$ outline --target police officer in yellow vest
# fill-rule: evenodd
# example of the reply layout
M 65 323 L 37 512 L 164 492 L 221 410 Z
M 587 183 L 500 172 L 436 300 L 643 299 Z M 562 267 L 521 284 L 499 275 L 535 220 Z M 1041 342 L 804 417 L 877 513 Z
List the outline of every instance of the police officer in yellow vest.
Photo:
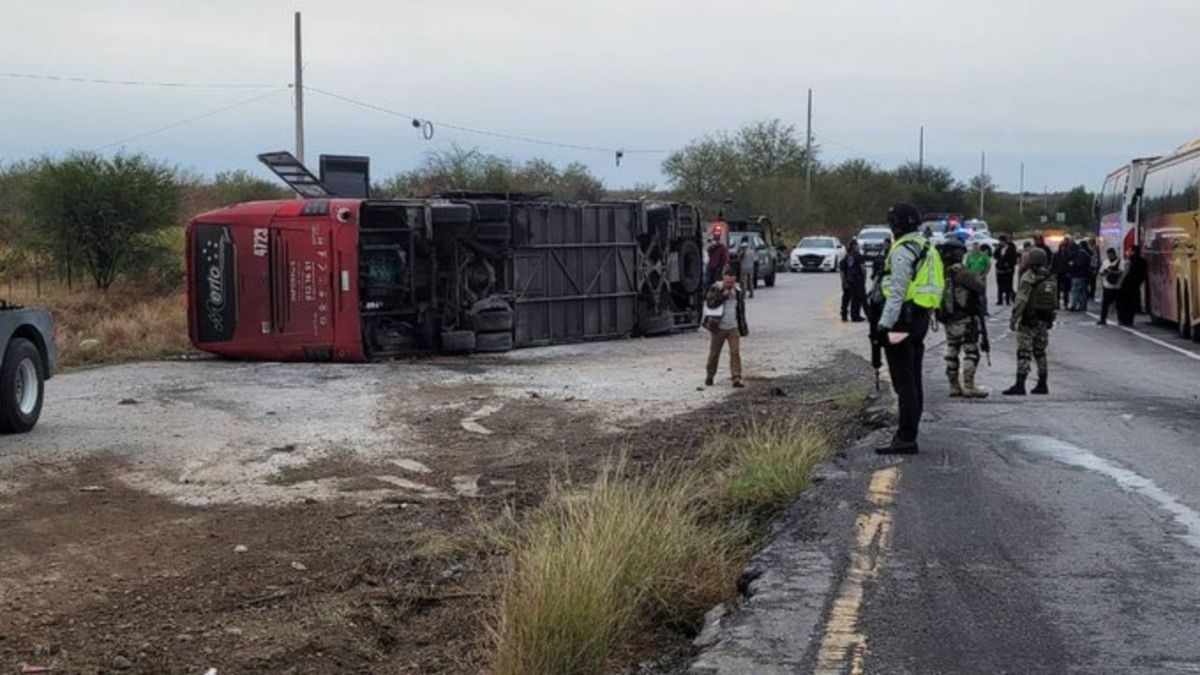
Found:
M 919 450 L 917 441 L 923 408 L 922 368 L 925 348 L 924 341 L 930 325 L 930 312 L 941 303 L 944 284 L 944 272 L 940 256 L 931 242 L 919 232 L 922 217 L 915 207 L 908 204 L 897 204 L 888 211 L 888 223 L 896 239 L 887 255 L 882 278 L 871 301 L 883 304 L 874 338 L 884 345 L 889 372 L 899 405 L 899 419 L 898 430 L 889 444 L 875 450 L 881 454 L 915 454 Z

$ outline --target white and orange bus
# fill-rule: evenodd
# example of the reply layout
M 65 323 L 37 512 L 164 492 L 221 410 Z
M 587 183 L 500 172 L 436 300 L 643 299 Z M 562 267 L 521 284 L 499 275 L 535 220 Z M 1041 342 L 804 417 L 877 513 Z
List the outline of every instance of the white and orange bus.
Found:
M 1200 140 L 1182 146 L 1171 154 L 1155 160 L 1147 166 L 1141 196 L 1136 203 L 1138 235 L 1147 263 L 1148 312 L 1151 318 L 1175 323 L 1182 337 L 1200 339 L 1200 261 L 1197 257 L 1197 245 L 1200 241 Z

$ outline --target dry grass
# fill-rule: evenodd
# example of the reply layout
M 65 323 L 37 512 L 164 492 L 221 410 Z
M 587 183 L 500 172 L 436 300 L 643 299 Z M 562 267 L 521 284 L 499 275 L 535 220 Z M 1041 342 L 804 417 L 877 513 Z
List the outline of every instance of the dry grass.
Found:
M 713 486 L 718 500 L 737 510 L 756 510 L 775 507 L 794 498 L 807 487 L 814 468 L 829 455 L 830 445 L 827 437 L 818 427 L 793 419 L 779 421 L 753 421 L 740 433 L 716 438 L 706 446 L 703 457 L 717 468 L 718 475 Z
M 498 675 L 601 672 L 614 649 L 638 629 L 657 619 L 676 619 L 697 614 L 713 604 L 733 597 L 735 579 L 743 560 L 736 535 L 706 522 L 703 506 L 695 499 L 704 489 L 695 478 L 671 469 L 626 479 L 623 465 L 606 468 L 590 488 L 579 494 L 564 494 L 557 486 L 544 507 L 517 523 L 506 539 L 510 559 L 492 629 L 494 646 L 491 668 Z
M 69 292 L 65 286 L 44 284 L 40 297 L 30 285 L 15 285 L 10 292 L 4 287 L 4 296 L 10 300 L 31 306 L 45 307 L 52 311 L 56 322 L 55 341 L 59 351 L 59 366 L 64 368 L 154 359 L 187 353 L 190 348 L 187 332 L 185 300 L 182 291 L 164 295 L 147 292 L 141 288 L 128 283 L 115 285 L 107 292 L 79 286 Z
M 752 422 L 741 432 L 710 441 L 697 465 L 688 469 L 659 467 L 631 477 L 622 462 L 604 469 L 595 483 L 581 493 L 564 493 L 556 482 L 546 503 L 529 517 L 516 519 L 502 541 L 510 554 L 500 600 L 491 624 L 493 637 L 492 668 L 497 675 L 595 673 L 603 670 L 613 651 L 641 627 L 663 620 L 694 625 L 709 606 L 734 599 L 736 579 L 755 542 L 749 531 L 762 515 L 796 497 L 807 485 L 814 469 L 829 453 L 828 437 L 814 426 L 797 422 Z

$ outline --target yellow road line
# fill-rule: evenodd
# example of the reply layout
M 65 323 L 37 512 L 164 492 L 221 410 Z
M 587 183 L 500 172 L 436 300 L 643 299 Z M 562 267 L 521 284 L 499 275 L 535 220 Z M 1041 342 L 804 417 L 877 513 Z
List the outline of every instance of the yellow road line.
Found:
M 890 547 L 892 527 L 892 510 L 899 473 L 898 467 L 890 467 L 874 472 L 867 491 L 867 498 L 876 508 L 869 513 L 860 515 L 856 520 L 856 539 L 847 573 L 839 588 L 825 625 L 814 673 L 818 675 L 842 675 L 847 672 L 856 675 L 864 673 L 864 665 L 868 636 L 859 629 L 858 623 L 863 601 L 865 583 L 876 578 L 885 556 Z
M 838 303 L 840 299 L 840 294 L 834 293 L 827 298 L 824 307 L 826 317 L 829 323 L 837 332 L 842 333 L 846 332 L 849 328 L 840 318 Z

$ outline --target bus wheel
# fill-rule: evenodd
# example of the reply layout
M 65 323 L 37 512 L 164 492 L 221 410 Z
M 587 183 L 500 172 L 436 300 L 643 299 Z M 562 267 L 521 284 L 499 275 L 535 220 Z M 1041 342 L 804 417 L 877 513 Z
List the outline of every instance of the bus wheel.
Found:
M 1194 334 L 1192 322 L 1190 295 L 1190 289 L 1185 287 L 1183 294 L 1183 303 L 1180 315 L 1180 336 L 1185 339 L 1190 340 L 1194 338 Z
M 652 336 L 670 333 L 674 327 L 674 315 L 668 311 L 658 315 L 641 317 L 638 321 L 637 326 L 637 333 L 644 336 Z
M 477 333 L 475 347 L 476 351 L 490 353 L 501 352 L 505 352 L 513 349 L 514 343 L 512 334 L 509 332 L 490 332 L 488 333 Z
M 442 351 L 450 353 L 468 353 L 475 350 L 476 346 L 476 334 L 472 331 L 445 331 L 441 333 L 441 345 Z

